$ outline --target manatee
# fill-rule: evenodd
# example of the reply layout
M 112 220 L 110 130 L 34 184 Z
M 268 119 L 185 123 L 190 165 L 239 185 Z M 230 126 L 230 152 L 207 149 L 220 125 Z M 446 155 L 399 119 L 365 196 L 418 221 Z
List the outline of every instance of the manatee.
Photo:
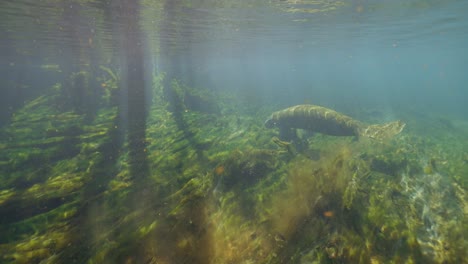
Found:
M 333 136 L 347 136 L 366 137 L 381 140 L 392 137 L 400 133 L 405 126 L 405 122 L 397 121 L 383 124 L 369 125 L 342 114 L 331 109 L 315 105 L 297 105 L 273 113 L 265 122 L 265 127 L 270 128 L 276 127 L 280 128 L 280 135 L 284 140 L 284 135 L 288 133 L 291 129 L 301 129 Z

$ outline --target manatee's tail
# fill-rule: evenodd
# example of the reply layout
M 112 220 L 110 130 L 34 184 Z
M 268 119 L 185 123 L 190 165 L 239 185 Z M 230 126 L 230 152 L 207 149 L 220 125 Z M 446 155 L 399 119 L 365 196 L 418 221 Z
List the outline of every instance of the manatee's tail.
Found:
M 404 128 L 406 124 L 403 122 L 398 120 L 393 122 L 383 124 L 375 125 L 370 125 L 366 127 L 365 127 L 360 131 L 360 135 L 363 136 L 379 140 L 382 140 L 390 138 L 400 133 Z

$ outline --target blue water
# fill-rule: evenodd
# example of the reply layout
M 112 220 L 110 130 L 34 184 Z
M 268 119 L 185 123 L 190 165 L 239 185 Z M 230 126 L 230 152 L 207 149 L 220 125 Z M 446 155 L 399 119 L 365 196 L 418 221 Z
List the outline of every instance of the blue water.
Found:
M 463 98 L 467 98 L 466 81 L 468 32 L 467 5 L 466 1 L 391 1 L 342 2 L 274 1 L 270 2 L 242 1 L 237 3 L 209 2 L 178 3 L 166 4 L 157 1 L 143 4 L 141 21 L 145 38 L 147 60 L 157 71 L 176 66 L 181 69 L 182 77 L 195 86 L 209 87 L 214 89 L 257 93 L 261 100 L 278 102 L 283 105 L 307 102 L 337 107 L 347 103 L 386 105 L 408 105 L 417 106 L 424 111 L 432 109 L 461 117 L 466 116 Z M 81 45 L 83 54 L 90 52 L 89 48 L 99 47 L 105 52 L 118 52 L 119 38 L 112 30 L 123 25 L 114 18 L 121 11 L 118 4 L 104 5 L 99 4 L 79 5 L 72 2 L 56 6 L 28 1 L 5 1 L 2 5 L 2 26 L 3 68 L 10 71 L 8 78 L 23 78 L 11 67 L 29 67 L 43 63 L 61 65 L 65 56 Z M 27 56 L 26 60 L 14 57 L 12 41 L 19 41 L 16 51 Z M 158 44 L 172 47 L 167 56 L 158 55 Z M 96 14 L 109 15 L 109 21 L 96 21 Z M 117 65 L 120 59 L 110 59 L 107 54 L 103 59 Z M 72 17 L 66 14 L 77 10 L 80 14 Z M 38 79 L 26 78 L 30 84 Z
M 332 12 L 312 14 L 302 13 L 282 13 L 277 10 L 272 14 L 263 9 L 245 14 L 240 10 L 232 10 L 225 25 L 213 26 L 203 29 L 195 28 L 193 34 L 206 33 L 208 37 L 191 44 L 187 53 L 197 63 L 187 70 L 193 75 L 197 85 L 211 85 L 219 89 L 257 91 L 264 100 L 280 101 L 285 105 L 305 102 L 336 106 L 354 103 L 374 106 L 403 105 L 453 114 L 460 117 L 467 116 L 463 98 L 467 98 L 467 53 L 465 49 L 468 43 L 467 19 L 465 13 L 468 8 L 466 2 L 461 1 L 415 5 L 405 2 L 385 2 L 375 1 L 362 6 L 351 4 Z

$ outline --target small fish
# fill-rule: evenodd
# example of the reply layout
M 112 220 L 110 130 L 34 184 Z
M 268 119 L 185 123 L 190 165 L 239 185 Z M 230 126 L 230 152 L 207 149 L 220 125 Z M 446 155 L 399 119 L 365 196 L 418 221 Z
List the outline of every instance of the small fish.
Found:
M 325 211 L 323 214 L 324 217 L 330 218 L 334 216 L 334 212 L 332 211 Z
M 225 167 L 222 165 L 220 165 L 216 167 L 214 171 L 217 176 L 218 174 L 218 176 L 223 174 L 225 170 Z

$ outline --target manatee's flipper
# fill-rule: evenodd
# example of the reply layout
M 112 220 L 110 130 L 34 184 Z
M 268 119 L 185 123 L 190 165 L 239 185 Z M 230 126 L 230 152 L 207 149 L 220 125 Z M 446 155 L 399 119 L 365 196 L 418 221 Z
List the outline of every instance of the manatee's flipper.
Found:
M 396 121 L 383 124 L 371 125 L 368 126 L 364 128 L 359 132 L 360 136 L 363 136 L 379 140 L 384 140 L 392 137 L 400 133 L 404 128 L 406 124 L 401 121 Z
M 280 126 L 279 129 L 279 138 L 284 141 L 293 141 L 297 140 L 297 138 L 296 129 L 291 128 L 282 126 Z

